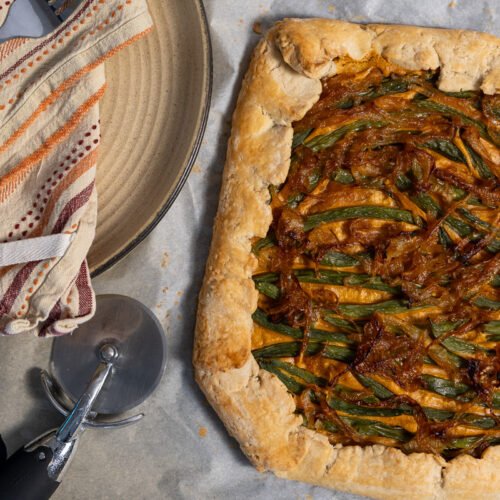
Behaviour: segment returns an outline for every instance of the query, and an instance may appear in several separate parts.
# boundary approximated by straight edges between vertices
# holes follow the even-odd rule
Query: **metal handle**
[[[62,442],[68,442],[77,438],[85,429],[86,420],[92,409],[92,407],[100,392],[108,376],[112,369],[112,358],[108,362],[100,363],[93,375],[84,393],[77,402],[72,410],[68,415],[56,434],[56,439]]]

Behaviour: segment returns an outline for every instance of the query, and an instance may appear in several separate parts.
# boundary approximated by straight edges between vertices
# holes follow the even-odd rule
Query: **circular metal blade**
[[[99,352],[101,345],[109,343],[114,345],[119,352],[111,373],[93,407],[94,411],[101,414],[116,414],[129,410],[144,401],[158,385],[164,371],[166,359],[166,340],[161,324],[150,310],[137,300],[122,295],[101,295],[96,297],[97,305],[95,317],[75,330],[72,334],[56,338],[53,343],[51,358],[51,370],[54,377],[69,397],[75,401],[81,396],[100,361]]]

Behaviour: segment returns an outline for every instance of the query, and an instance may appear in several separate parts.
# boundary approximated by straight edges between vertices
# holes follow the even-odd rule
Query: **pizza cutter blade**
[[[166,357],[166,345],[162,327],[157,319],[149,309],[135,299],[118,295],[102,295],[97,298],[96,314],[91,320],[78,328],[73,334],[56,338],[53,342],[50,367],[52,374],[65,394],[75,402],[83,392],[90,378],[100,361],[100,349],[105,345],[113,346],[118,352],[111,374],[96,400],[92,409],[99,414],[104,415],[118,414],[127,411],[141,403],[149,396],[159,383],[164,369]]]
[[[73,457],[81,434],[88,428],[116,428],[131,424],[142,418],[143,413],[114,422],[102,417],[117,414],[128,410],[143,402],[159,384],[165,367],[166,357],[166,342],[162,327],[151,311],[138,301],[119,295],[102,295],[97,298],[96,314],[94,318],[76,330],[72,335],[56,338],[53,343],[50,366],[54,379],[43,370],[42,381],[46,393],[52,403],[66,418],[60,427],[45,433],[13,454],[0,468],[0,490],[2,500],[44,500],[50,498],[59,485]]]

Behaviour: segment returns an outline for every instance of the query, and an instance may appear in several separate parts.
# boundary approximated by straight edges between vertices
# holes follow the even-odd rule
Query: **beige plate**
[[[119,53],[106,63],[106,77],[108,85],[101,109],[102,146],[97,175],[99,208],[96,237],[88,257],[91,271],[96,275],[113,265],[147,236],[173,203],[183,184],[195,159],[206,123],[210,99],[212,66],[209,34],[201,0],[148,0],[155,27],[152,33]]]

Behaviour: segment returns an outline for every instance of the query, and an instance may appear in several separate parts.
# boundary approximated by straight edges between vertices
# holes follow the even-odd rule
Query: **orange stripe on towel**
[[[107,84],[104,84],[101,88],[84,103],[79,107],[66,123],[66,124],[45,141],[43,145],[25,159],[10,172],[0,179],[0,204],[4,202],[14,191],[17,187],[26,177],[29,173],[49,152],[66,138],[78,125],[83,117],[98,101],[104,93]]]
[[[6,57],[16,49],[20,46],[24,44],[29,38],[15,38],[6,41],[0,44],[0,61]]]
[[[59,98],[65,91],[71,87],[86,74],[94,69],[121,49],[126,47],[144,36],[150,32],[153,28],[149,28],[138,34],[109,51],[105,54],[82,68],[76,72],[70,77],[64,81],[47,97],[42,101],[33,113],[0,147],[0,154],[4,152],[10,145],[23,135],[26,130],[40,115],[45,110]]]

